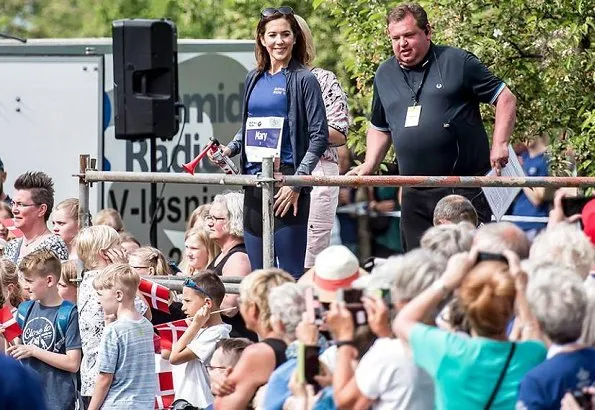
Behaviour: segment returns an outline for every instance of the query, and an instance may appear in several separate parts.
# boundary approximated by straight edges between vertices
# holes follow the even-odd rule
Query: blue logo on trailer
[[[109,125],[111,120],[111,102],[107,93],[105,91],[103,94],[103,131],[105,132]]]
[[[105,132],[109,125],[111,120],[111,102],[108,95],[104,90],[103,97],[103,131]],[[104,157],[103,160],[103,171],[111,171],[111,165],[108,159]]]

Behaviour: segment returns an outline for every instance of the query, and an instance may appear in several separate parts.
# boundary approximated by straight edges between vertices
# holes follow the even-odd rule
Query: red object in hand
[[[161,338],[161,349],[171,351],[173,344],[177,342],[188,328],[188,325],[185,319],[175,321],[166,323],[154,326],[155,329],[157,329]]]
[[[167,313],[169,313],[169,290],[167,287],[163,286],[144,278],[141,278],[139,289],[141,293],[145,298],[151,307]]]
[[[22,334],[22,330],[14,317],[9,306],[4,306],[0,311],[0,324],[4,329],[3,337],[10,343]]]

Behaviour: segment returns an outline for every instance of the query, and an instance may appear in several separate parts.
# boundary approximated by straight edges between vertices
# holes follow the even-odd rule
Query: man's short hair
[[[49,274],[55,277],[57,282],[61,275],[61,262],[55,253],[47,249],[39,249],[25,256],[21,261],[18,268],[23,274],[25,276],[29,276],[34,275],[39,277],[43,277]]]
[[[221,304],[225,295],[225,287],[223,283],[217,274],[211,271],[207,270],[199,273],[191,278],[194,283],[199,287],[205,291],[211,298],[215,306],[219,307]]]
[[[36,205],[46,204],[47,208],[44,218],[47,223],[54,206],[54,184],[52,178],[42,172],[27,172],[19,176],[14,183],[14,188],[17,190],[26,190],[30,191],[32,200]]]
[[[386,19],[387,21],[387,25],[394,22],[399,22],[406,18],[409,15],[413,16],[415,20],[418,27],[423,30],[427,32],[429,25],[428,17],[426,12],[420,4],[414,3],[405,3],[391,9],[387,15]]]
[[[4,172],[4,165],[2,160],[1,159],[0,157],[0,172]]]
[[[240,357],[245,349],[254,342],[246,338],[229,338],[219,340],[216,345],[215,350],[222,349],[223,363],[221,363],[227,367],[234,367],[237,363],[239,361]]]
[[[109,265],[100,272],[93,280],[93,287],[97,290],[108,290],[113,289],[120,290],[131,299],[134,299],[140,283],[140,277],[133,268],[131,268],[128,264],[120,263]]]
[[[454,224],[457,224],[461,222],[468,222],[477,228],[478,222],[478,216],[476,210],[470,200],[463,196],[452,194],[453,195],[448,195],[439,200],[434,210],[433,217],[433,225],[436,226],[442,223],[441,221],[447,221]]]

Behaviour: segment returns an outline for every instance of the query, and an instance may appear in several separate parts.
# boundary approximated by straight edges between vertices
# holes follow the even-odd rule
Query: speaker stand
[[[149,237],[151,246],[158,249],[157,232],[157,228],[158,222],[157,217],[157,213],[160,208],[157,203],[158,199],[157,194],[157,185],[154,181],[150,185],[150,200],[152,205],[151,218]],[[157,172],[156,156],[157,150],[156,141],[157,137],[153,136],[150,139],[150,172]]]

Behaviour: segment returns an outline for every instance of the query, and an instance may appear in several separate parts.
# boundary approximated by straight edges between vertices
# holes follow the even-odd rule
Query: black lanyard
[[[423,76],[421,81],[416,91],[414,91],[409,82],[406,74],[404,68],[399,65],[402,74],[405,82],[409,89],[411,93],[411,98],[415,107],[419,103],[419,99],[421,92],[422,88],[424,84],[430,68],[429,65],[430,64],[429,60],[425,62],[428,66],[424,70]]]

